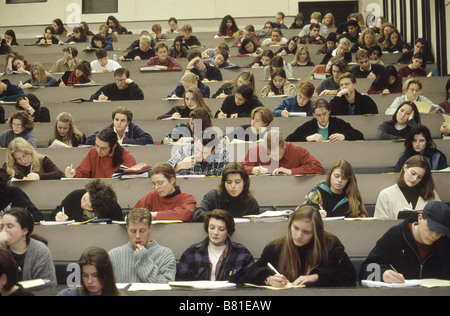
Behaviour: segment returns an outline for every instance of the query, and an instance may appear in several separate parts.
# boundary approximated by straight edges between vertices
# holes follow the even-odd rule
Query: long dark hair
[[[231,15],[226,15],[222,20],[220,25],[219,28],[219,32],[223,35],[227,35],[227,29],[226,24],[227,20],[231,20],[232,22],[232,24],[231,29],[233,33],[237,32],[239,29],[234,19]]]
[[[250,192],[250,179],[245,169],[241,163],[233,162],[229,162],[224,168],[222,172],[222,176],[218,192],[219,200],[224,203],[228,203],[232,198],[226,189],[225,184],[227,180],[228,175],[233,174],[239,174],[244,182],[244,187],[242,193],[238,197],[239,201],[243,204],[247,204],[250,200],[252,196]]]
[[[407,105],[411,106],[414,112],[414,116],[413,120],[419,125],[421,124],[420,113],[418,110],[418,109],[414,102],[408,101],[404,101],[406,102],[401,103],[397,109],[396,110],[392,117],[391,123],[396,124],[397,122],[397,114],[400,109],[405,105]]]
[[[28,231],[26,237],[25,235],[26,240],[26,244],[29,245],[30,241],[31,237],[32,238],[39,241],[45,243],[43,244],[48,245],[48,241],[44,238],[41,236],[34,234],[33,235],[34,225],[34,219],[31,213],[27,210],[23,208],[15,207],[17,208],[11,208],[11,209],[4,212],[3,216],[8,215],[14,216],[22,229],[27,229]]]
[[[112,164],[113,167],[119,166],[122,164],[123,160],[122,155],[124,150],[117,140],[117,135],[112,128],[105,128],[98,133],[96,137],[102,141],[107,142],[110,146],[112,152],[114,145],[116,145],[116,148],[114,150]]]
[[[414,140],[414,136],[422,134],[426,140],[426,145],[425,149],[423,153],[424,156],[431,156],[435,151],[436,153],[436,146],[431,136],[430,130],[426,127],[426,126],[422,125],[421,126],[414,128],[410,133],[406,139],[404,144],[405,148],[405,157],[408,158],[418,154],[414,149],[412,144]]]
[[[387,65],[389,66],[386,66],[384,71],[374,80],[372,84],[376,91],[381,91],[385,89],[389,89],[390,90],[398,86],[400,86],[400,88],[402,84],[402,80],[398,75],[398,73],[396,67],[392,65]],[[389,78],[390,76],[394,76],[396,78],[395,82],[391,85],[389,83]]]
[[[427,161],[422,155],[416,155],[411,157],[406,161],[404,165],[408,169],[414,167],[418,167],[424,169],[425,173],[422,179],[416,186],[418,187],[420,196],[426,201],[435,197],[434,192],[435,185],[432,176],[429,163]],[[405,169],[402,167],[400,174],[398,176],[396,184],[401,188],[407,186],[404,179]]]

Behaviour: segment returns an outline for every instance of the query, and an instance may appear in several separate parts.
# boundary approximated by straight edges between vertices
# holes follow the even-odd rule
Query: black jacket
[[[5,191],[0,193],[0,216],[2,215],[1,213],[9,207],[7,206],[14,207],[18,207],[23,208],[27,210],[31,213],[33,217],[35,222],[38,222],[43,219],[43,215],[41,213],[37,208],[31,201],[25,192],[22,191],[19,187],[13,186],[6,186]]]
[[[433,244],[429,254],[422,264],[420,261],[419,252],[410,228],[409,223],[414,222],[415,218],[409,218],[403,222],[389,229],[377,242],[375,246],[361,266],[360,273],[361,280],[374,277],[374,266],[368,266],[371,264],[378,264],[380,268],[380,279],[377,281],[382,281],[382,275],[387,270],[392,270],[392,266],[407,279],[420,279],[433,278],[450,280],[450,238],[445,236],[441,238]]]
[[[378,109],[376,103],[369,96],[363,95],[357,91],[355,91],[355,106],[354,115],[374,114],[378,114]],[[331,115],[337,116],[338,115],[349,115],[349,104],[345,96],[340,97],[336,96],[330,101],[331,109]]]

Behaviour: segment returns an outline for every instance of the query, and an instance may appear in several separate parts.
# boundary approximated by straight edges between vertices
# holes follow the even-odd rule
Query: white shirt
[[[91,66],[92,72],[101,72],[101,71],[103,68],[98,60],[95,60],[91,62]],[[109,59],[107,64],[106,67],[106,68],[115,70],[122,67],[121,66],[118,62],[117,62],[113,60]]]

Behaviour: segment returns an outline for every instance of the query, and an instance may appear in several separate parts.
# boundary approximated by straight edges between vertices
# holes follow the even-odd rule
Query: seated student
[[[402,93],[402,77],[399,76],[396,67],[392,65],[387,65],[382,74],[379,75],[373,82],[368,91],[368,94],[391,94]]]
[[[74,69],[76,64],[82,60],[78,58],[78,52],[77,48],[73,46],[69,46],[62,49],[63,53],[63,58],[57,60],[50,70],[50,73],[56,73],[69,71],[73,71]]]
[[[347,62],[343,59],[339,57],[332,57],[329,62],[329,65],[331,62],[331,70],[332,76],[326,79],[322,80],[318,87],[316,89],[317,94],[321,96],[336,96],[340,89],[339,82],[339,77],[344,73],[350,72]]]
[[[242,57],[248,56],[253,57],[257,57],[262,55],[263,49],[257,46],[255,40],[249,37],[244,37],[246,38],[243,38],[238,50],[239,56]]]
[[[393,115],[391,120],[380,123],[377,133],[377,138],[382,140],[403,139],[407,138],[411,131],[413,129],[421,125],[420,114],[414,102],[409,101],[405,101],[398,107],[396,111]]]
[[[280,11],[275,14],[275,21],[273,23],[275,28],[276,27],[282,29],[288,29],[288,28],[284,23],[285,14],[284,13]]]
[[[128,32],[126,28],[119,23],[118,19],[113,16],[109,16],[107,19],[106,24],[112,31],[114,33],[117,35],[128,34],[130,34],[130,32]]]
[[[337,36],[335,32],[332,32],[327,35],[326,41],[323,47],[316,52],[316,55],[324,55],[328,53],[328,52],[332,52],[336,47],[337,40]]]
[[[203,222],[208,215],[218,209],[226,211],[234,218],[240,218],[247,215],[256,215],[260,213],[258,202],[256,200],[252,195],[250,191],[250,179],[245,169],[241,163],[233,162],[229,162],[223,170],[220,184],[218,189],[213,189],[204,195],[203,199],[198,207],[196,207],[192,220],[196,222]]]
[[[276,56],[271,59],[270,64],[264,67],[264,71],[263,80],[267,81],[268,80],[270,79],[270,76],[273,71],[277,69],[284,69],[288,78],[292,78],[292,64],[285,61],[282,56]]]
[[[356,43],[354,43],[351,49],[351,53],[355,53],[359,50],[364,50],[369,51],[370,47],[377,46],[378,48],[378,43],[376,39],[376,35],[375,31],[371,28],[365,28],[361,33]],[[381,52],[381,47],[380,50]]]
[[[310,51],[307,45],[303,44],[300,44],[297,49],[295,53],[294,59],[291,64],[294,67],[310,67],[314,66],[314,64],[311,60],[311,56]]]
[[[356,52],[355,57],[359,65],[352,68],[351,73],[357,78],[367,78],[374,79],[378,76],[382,74],[384,70],[384,67],[380,65],[370,63],[369,54],[367,50],[361,49]]]
[[[234,65],[228,60],[229,58],[229,52],[226,50],[222,50],[214,54],[214,57],[204,59],[205,64],[208,65],[213,66],[217,68],[221,68],[228,67]]]
[[[350,124],[339,118],[335,117],[330,117],[331,107],[327,100],[323,99],[316,99],[311,102],[311,108],[314,118],[300,126],[291,134],[286,139],[287,142],[302,142],[306,141],[311,142],[319,142],[328,141],[332,142],[364,140],[363,134],[359,131],[353,128]]]
[[[129,242],[122,246],[110,250],[109,254],[113,268],[116,283],[167,283],[175,280],[176,268],[176,259],[171,249],[159,245],[155,240],[150,240],[150,235],[152,227],[152,215],[149,210],[142,208],[130,210],[126,217],[126,226]]]
[[[357,85],[355,77],[352,73],[343,73],[339,78],[340,91],[337,94],[330,102],[332,110],[331,114],[335,116],[338,115],[355,115],[374,114],[378,114],[378,109],[376,104],[369,96],[363,95],[356,90]]]
[[[309,32],[312,23],[313,24],[319,24],[320,28],[320,33],[322,36],[326,36],[328,32],[328,28],[323,24],[321,23],[322,21],[322,15],[321,13],[316,11],[317,12],[313,12],[310,16],[310,24],[307,24],[303,27],[298,36],[301,37],[306,36]]]
[[[216,138],[216,134],[210,130],[206,130],[203,135],[210,134],[202,138],[194,137],[193,143],[185,146],[178,150],[168,161],[178,175],[195,175],[216,176],[220,176],[224,168],[230,160],[229,152]]]
[[[268,21],[264,24],[263,28],[258,34],[259,37],[270,37],[274,26],[272,21]]]
[[[68,194],[57,208],[52,212],[51,219],[60,222],[72,220],[78,222],[82,222],[96,218],[107,218],[112,220],[121,221],[123,220],[122,210],[117,201],[117,197],[111,185],[107,185],[99,179],[95,179],[86,184],[85,188],[75,190]]]
[[[59,81],[58,80],[59,86],[60,87],[70,87],[75,85],[76,84],[84,84],[92,82],[89,78],[91,77],[91,66],[89,62],[85,61],[80,61],[75,67],[73,71],[66,71]]]
[[[73,30],[72,36],[70,36],[63,42],[69,44],[82,43],[89,43],[89,39],[86,34],[84,29],[80,26],[81,27],[74,27]]]
[[[151,41],[151,45],[150,46],[154,49],[156,42],[151,36],[151,34],[146,30],[144,30],[140,32],[140,37],[132,42],[128,47],[126,50],[127,51],[131,51],[137,48],[139,48],[140,44],[140,38],[144,36],[149,37]]]
[[[253,72],[247,70],[240,73],[235,79],[227,81],[223,83],[212,97],[213,98],[223,99],[232,94],[236,93],[237,88],[242,85],[247,85],[251,87],[254,93],[255,91],[255,78]]]
[[[262,42],[261,46],[275,46],[273,45],[279,46],[283,46],[287,44],[288,40],[284,37],[283,38],[283,34],[279,28],[275,28],[272,30],[271,37],[266,39]]]
[[[152,39],[148,36],[141,36],[139,40],[139,47],[135,48],[129,52],[124,56],[120,56],[119,59],[122,60],[147,60],[155,56],[155,52],[151,45],[152,41]]]
[[[67,145],[71,147],[77,147],[80,145],[85,144],[86,140],[86,136],[76,128],[73,118],[71,114],[66,112],[61,112],[56,118],[53,130],[53,135],[49,142],[49,147],[54,149],[53,141],[58,140]]]
[[[423,38],[419,38],[415,40],[415,41],[413,49],[410,50],[402,54],[398,60],[397,59],[397,64],[407,64],[411,63],[412,58],[415,54],[423,52],[424,63],[434,63],[434,58],[430,52],[427,40]]]
[[[364,280],[381,281],[388,283],[403,283],[407,280],[416,279],[435,279],[450,280],[450,255],[449,250],[450,238],[450,207],[443,202],[433,201],[427,204],[417,218],[411,217],[388,230],[377,242],[360,268],[360,278]]]
[[[320,63],[320,64],[325,65],[326,65],[331,58],[336,56],[344,59],[347,63],[351,63],[352,61],[352,55],[350,50],[351,46],[351,43],[349,39],[345,37],[342,37],[338,42],[336,49],[327,52],[324,57]]]
[[[188,25],[184,25],[180,30],[182,34],[183,32],[183,40],[182,45],[190,49],[194,47],[201,46],[201,44],[197,37],[192,35],[193,30],[191,25],[187,24]]]
[[[400,158],[397,163],[395,168],[395,172],[400,172],[406,160],[412,156],[417,155],[421,155],[427,160],[430,165],[431,170],[439,170],[447,168],[447,158],[442,152],[437,149],[435,144],[431,136],[430,130],[425,126],[421,125],[411,130],[404,143],[405,149],[404,154]]]
[[[0,136],[0,148],[7,148],[10,142],[14,139],[18,137],[22,137],[30,143],[32,147],[37,148],[36,140],[35,136],[33,132],[34,124],[33,120],[29,114],[24,111],[16,111],[11,114],[9,121],[9,125],[11,129],[2,133]]]
[[[241,33],[237,38],[232,47],[237,47],[241,48],[243,45],[244,39],[249,38],[252,43],[253,43],[255,51],[260,45],[261,47],[260,38],[255,34],[255,30],[253,25],[249,24],[244,27],[241,31]]]
[[[187,89],[184,93],[183,99],[184,101],[183,105],[177,106],[172,107],[169,111],[162,115],[157,118],[159,120],[169,118],[173,118],[177,119],[182,118],[189,118],[192,110],[196,108],[204,108],[212,117],[212,113],[210,107],[206,104],[200,91],[196,86]]]
[[[355,269],[347,254],[341,241],[334,235],[325,231],[323,222],[318,209],[310,205],[304,205],[297,209],[289,220],[288,227],[284,235],[266,245],[258,261],[247,270],[245,282],[260,285],[267,285],[280,288],[286,287],[289,282],[294,286],[298,285],[332,287],[343,286],[354,286],[356,277]],[[281,274],[278,274],[268,267],[269,262]]]
[[[302,29],[304,26],[304,17],[303,13],[299,12],[294,18],[294,21],[289,28],[290,29]]]
[[[402,36],[398,30],[393,30],[390,34],[385,40],[383,44],[383,51],[390,53],[399,53],[399,52],[403,53],[408,52],[411,48],[409,44],[405,42]]]
[[[320,213],[323,218],[328,217],[338,217],[342,216],[349,217],[367,217],[368,215],[360,192],[358,188],[356,176],[350,163],[344,160],[338,160],[331,165],[327,173],[326,179],[308,192],[303,203],[312,205],[320,208]]]
[[[189,62],[186,68],[186,72],[191,72],[195,74],[199,77],[199,80],[203,82],[208,81],[221,81],[223,80],[221,72],[219,68],[209,65],[204,62],[200,50],[194,50],[189,52],[187,58]]]
[[[67,296],[71,297],[82,296],[124,296],[124,294],[118,290],[116,285],[111,261],[107,252],[102,248],[95,246],[91,246],[83,252],[78,261],[78,265],[80,268],[82,276],[80,284],[76,287],[70,287],[63,290],[58,293],[57,296]]]
[[[414,102],[424,102],[433,104],[432,105],[429,113],[442,113],[445,111],[441,107],[431,101],[419,93],[422,89],[422,84],[419,80],[414,78],[410,78],[404,82],[402,87],[404,94],[394,99],[393,103],[390,106],[385,112],[385,115],[391,115],[395,113],[398,107],[402,104],[407,101]]]
[[[439,105],[445,112],[446,113],[450,113],[450,79],[449,79],[446,84],[446,92],[447,100],[439,104]]]
[[[376,64],[380,65],[384,67],[385,65],[383,61],[381,59],[382,55],[382,51],[380,46],[376,45],[374,45],[367,50],[369,54],[370,63],[372,64]]]
[[[64,177],[64,173],[58,169],[58,168],[48,156],[38,154],[35,150],[25,139],[18,137],[11,141],[8,147],[6,155],[6,161],[3,167],[11,178],[29,180],[47,180],[60,179]]]
[[[308,45],[313,44],[323,45],[326,41],[326,39],[324,36],[320,35],[320,25],[316,23],[312,23],[309,28],[309,32],[308,34],[301,37],[300,42],[302,44]]]
[[[22,88],[17,85],[13,84],[7,79],[4,79],[0,81],[0,101],[7,101],[5,102],[17,101],[17,99],[24,95],[24,92]]]
[[[40,62],[36,62],[32,64],[30,69],[31,77],[30,79],[26,80],[23,84],[19,84],[19,88],[25,89],[33,87],[52,87],[57,86],[57,80],[53,77],[47,72],[46,72],[44,67]]]
[[[226,132],[227,135],[223,138],[227,142],[237,139],[245,141],[257,141],[262,140],[266,133],[269,125],[274,119],[272,111],[266,107],[258,107],[252,110],[251,117],[251,124],[242,125],[236,128],[230,133]]]
[[[426,77],[427,75],[426,71],[421,67],[424,65],[424,60],[422,51],[421,53],[414,54],[412,58],[411,62],[409,65],[401,67],[398,71],[399,76],[403,78],[418,77]]]
[[[24,57],[20,54],[16,52],[10,52],[6,57],[6,61],[5,74],[8,75],[14,73],[20,73],[18,74],[24,73],[30,75],[30,73],[31,65],[27,63],[27,62]]]
[[[297,96],[297,90],[296,86],[292,83],[288,81],[287,75],[283,69],[277,69],[273,72],[272,72],[269,84],[265,85],[258,96],[263,97],[271,97],[279,95],[293,96]]]
[[[93,36],[91,40],[91,46],[87,48],[90,49],[103,49],[107,51],[112,51],[114,50],[113,46],[112,41],[107,41],[101,34],[97,34]]]
[[[247,269],[254,264],[254,258],[248,249],[243,245],[239,243],[231,241],[231,237],[235,231],[235,221],[228,211],[220,209],[215,209],[204,217],[204,229],[208,236],[202,241],[192,245],[184,251],[177,265],[176,281],[198,281],[202,280],[219,281],[229,281],[235,283],[243,283],[243,277]]]
[[[289,112],[302,112],[307,113],[304,115],[310,116],[312,115],[311,106],[311,99],[313,95],[315,90],[314,85],[311,81],[303,81],[298,84],[297,89],[297,95],[284,99],[273,111],[274,117],[289,117]]]
[[[346,27],[347,31],[344,30],[343,33],[341,30],[340,25],[336,31],[337,34],[341,34],[338,37],[338,41],[343,38],[347,38],[352,44],[352,45],[358,42],[361,31],[361,28],[357,20],[351,19],[345,23],[344,29]]]
[[[156,56],[149,59],[143,67],[153,67],[157,70],[181,70],[182,68],[181,66],[175,58],[168,56],[169,48],[166,43],[162,42],[158,42],[155,47]]]
[[[292,36],[288,41],[285,46],[282,47],[275,52],[275,55],[282,56],[289,54],[290,54],[294,55],[296,52],[300,43],[299,42],[300,40],[298,36]]]
[[[75,170],[69,165],[65,170],[65,174],[67,178],[111,178],[114,172],[122,165],[129,167],[136,165],[136,161],[134,157],[118,143],[116,132],[112,129],[105,129],[97,133],[95,147],[91,149]]]
[[[220,109],[216,112],[214,117],[223,119],[225,118],[250,117],[251,111],[255,108],[263,105],[259,99],[255,96],[252,87],[248,85],[241,85],[236,88],[235,94],[230,95],[225,98]]]
[[[183,39],[183,35],[178,35],[174,40],[173,44],[170,48],[169,52],[169,56],[175,58],[186,58],[188,54],[188,49],[184,46],[182,44]]]
[[[113,50],[112,43],[113,42],[118,42],[117,35],[117,33],[112,31],[107,24],[103,24],[99,26],[99,33],[95,35],[100,35],[106,42],[106,46],[102,48],[108,50]],[[100,43],[97,43],[97,48],[102,47]]]
[[[34,294],[24,289],[22,285],[17,282],[19,282],[18,278],[16,261],[14,259],[13,255],[6,249],[0,247],[0,296],[6,297],[8,296],[15,297],[19,297],[34,296]]]
[[[236,23],[234,19],[231,15],[227,15],[223,17],[221,22],[219,26],[219,29],[214,38],[234,38],[238,36],[239,32],[239,28]]]
[[[422,210],[427,203],[434,200],[440,201],[439,195],[434,189],[435,187],[430,167],[426,159],[420,155],[416,155],[409,158],[404,164],[395,184],[385,189],[380,192],[376,203],[374,217],[380,219],[397,219],[397,215],[404,208],[412,209],[418,211]]]
[[[154,189],[148,193],[137,202],[134,208],[145,208],[151,212],[152,220],[180,220],[185,222],[189,222],[194,212],[196,203],[195,197],[191,194],[181,192],[180,188],[176,183],[176,176],[174,168],[169,163],[159,163],[154,166],[150,172],[151,184]]]
[[[179,83],[176,87],[167,97],[170,98],[182,98],[184,95],[185,91],[192,87],[198,87],[204,99],[205,98],[209,98],[210,96],[210,87],[200,81],[198,76],[193,73],[189,72],[183,75],[181,79],[181,83]]]
[[[98,59],[91,62],[91,69],[93,73],[100,72],[104,73],[107,72],[112,72],[122,67],[121,66],[117,61],[116,61],[109,59],[108,54],[106,50],[102,48],[99,48],[95,53],[97,58]]]
[[[43,215],[41,213],[33,203],[28,196],[20,187],[14,186],[8,184],[9,176],[4,169],[0,169],[0,217],[2,217],[4,213],[12,208],[22,208],[27,210],[33,216],[34,222],[38,222],[43,219]]]
[[[292,143],[286,142],[282,133],[275,130],[270,130],[264,137],[263,142],[251,147],[248,151],[242,163],[249,175],[278,174],[294,175],[305,174],[324,174],[324,169],[321,163],[304,148]]]
[[[62,20],[58,18],[57,18],[52,21],[52,28],[54,29],[54,33],[56,37],[66,37],[67,35],[67,31],[64,26]]]
[[[168,28],[167,33],[179,33],[178,24],[178,22],[176,18],[174,17],[170,17],[168,21],[169,29]]]
[[[44,31],[44,33],[43,37],[38,38],[38,40],[34,43],[38,45],[43,45],[60,44],[60,40],[56,37],[55,38],[55,33],[54,29],[50,26],[47,26]]]
[[[5,31],[4,38],[7,45],[12,46],[19,46],[19,44],[17,41],[16,35],[14,31],[15,30],[9,29]]]
[[[162,33],[162,28],[160,24],[153,24],[151,29],[152,29],[151,37],[157,42],[162,41],[160,40],[165,40],[169,39],[169,36],[165,34]]]
[[[194,139],[194,135],[197,129],[203,131],[212,126],[211,113],[206,110],[206,108],[201,107],[197,107],[190,111],[188,123],[183,123],[177,124],[170,134],[167,134],[162,143],[165,144],[169,144],[175,142],[181,144],[185,144],[192,143]]]
[[[85,21],[81,21],[83,22],[80,22],[80,25],[84,30],[87,36],[93,36],[94,34],[91,30],[90,32],[89,26]]]
[[[11,53],[11,49],[10,45],[7,44],[6,40],[1,38],[1,34],[0,36],[0,55],[5,55]]]
[[[128,69],[124,68],[119,68],[114,71],[115,83],[106,84],[90,97],[90,101],[97,100],[102,101],[109,100],[113,101],[126,100],[144,100],[144,93],[140,88],[130,77],[130,73]]]
[[[133,118],[133,114],[132,111],[125,107],[119,106],[112,111],[112,123],[105,128],[113,129],[117,135],[117,139],[118,144],[123,145],[149,145],[153,144],[153,139],[151,135],[141,129],[139,126],[132,122]],[[95,145],[96,141],[96,137],[99,132],[97,131],[92,135],[88,137],[85,143],[87,145]]]
[[[55,267],[50,250],[47,246],[47,241],[41,237],[33,234],[34,226],[34,219],[28,210],[20,208],[13,208],[3,213],[2,224],[2,230],[0,233],[0,246],[10,251],[14,256],[17,267],[18,277],[19,281],[23,281],[39,279],[49,280],[51,285],[57,285]]]

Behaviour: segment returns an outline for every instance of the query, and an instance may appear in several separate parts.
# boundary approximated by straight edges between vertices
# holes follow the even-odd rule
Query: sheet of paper
[[[421,285],[422,281],[423,280],[405,280],[405,282],[400,284],[401,283],[390,284],[392,283],[387,283],[380,281],[361,280],[361,284],[370,287],[380,287],[399,288],[412,287]]]
[[[132,283],[128,291],[154,291],[167,290],[171,290],[171,288],[168,284],[148,283]]]
[[[173,288],[183,288],[200,289],[204,290],[209,289],[220,289],[233,288],[237,287],[235,283],[230,283],[227,281],[176,281],[172,282],[169,282],[169,285]]]

